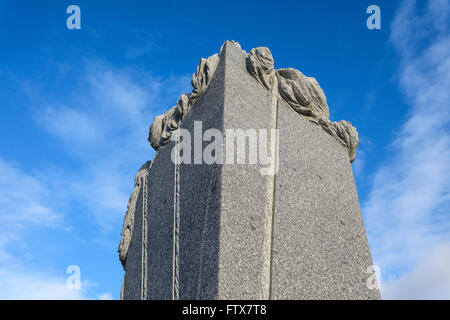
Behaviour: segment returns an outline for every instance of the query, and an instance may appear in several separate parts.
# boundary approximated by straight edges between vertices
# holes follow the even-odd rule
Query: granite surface
[[[280,152],[280,170],[276,177],[273,248],[272,255],[271,299],[380,299],[378,290],[369,290],[365,284],[370,274],[365,272],[372,263],[351,168],[346,149],[332,137],[316,126],[297,115],[280,100],[279,105]]]
[[[182,123],[181,128],[190,132],[192,137],[191,146],[191,157],[192,163],[180,163],[180,219],[179,274],[179,299],[216,299],[217,297],[219,263],[218,258],[219,248],[220,204],[221,192],[220,188],[221,174],[221,164],[194,164],[194,122],[201,121],[201,136],[207,130],[212,128],[221,130],[222,126],[224,95],[224,60],[221,59],[212,80],[205,92],[194,105]],[[202,142],[198,144],[203,148],[211,142]]]
[[[142,222],[142,208],[136,210],[135,224],[127,258],[124,291],[124,299],[139,299],[144,286],[145,299],[380,299],[378,290],[369,290],[365,283],[370,276],[366,271],[372,263],[355,186],[347,148],[324,129],[304,118],[283,100],[273,88],[278,88],[278,78],[274,76],[269,62],[266,73],[257,74],[262,80],[257,82],[247,70],[247,55],[237,43],[227,41],[222,48],[216,71],[207,87],[177,125],[193,134],[195,121],[202,121],[202,133],[211,128],[223,131],[226,142],[226,129],[269,129],[276,126],[280,129],[279,146],[279,170],[275,177],[261,175],[261,164],[174,164],[171,158],[174,141],[159,149],[149,171],[147,190],[147,221]],[[268,61],[263,59],[265,51],[255,51],[255,64]],[[147,238],[146,246],[142,246],[142,237]],[[203,147],[211,142],[201,142]],[[250,149],[246,148],[247,160]],[[138,201],[144,202],[140,194]]]
[[[173,233],[174,219],[173,215],[174,193],[174,164],[171,160],[171,152],[174,142],[170,142],[166,148],[157,153],[150,169],[148,178],[149,182],[147,187],[148,197],[147,209],[148,214],[147,231],[147,299],[166,300],[172,299],[173,263]]]
[[[224,164],[222,168],[220,228],[219,278],[218,299],[260,299],[262,294],[263,248],[266,184],[267,177],[260,174],[259,164]],[[246,70],[245,54],[237,45],[227,42],[225,46],[225,92],[223,124],[223,129],[268,129],[270,125],[270,119],[271,97],[270,93],[254,80]],[[246,148],[246,158],[248,163],[249,148]]]
[[[142,230],[143,190],[142,185],[138,193],[134,215],[134,231],[129,245],[125,268],[125,273],[123,281],[123,294],[121,298],[125,300],[141,300],[142,280]]]

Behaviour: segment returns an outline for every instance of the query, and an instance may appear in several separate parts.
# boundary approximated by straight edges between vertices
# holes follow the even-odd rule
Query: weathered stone
[[[189,111],[192,106],[205,91],[217,67],[219,60],[218,53],[206,59],[202,58],[196,72],[193,74],[191,83],[193,87],[193,91],[188,94],[183,94],[179,99],[176,106],[172,107],[170,110],[163,114],[155,117],[154,121],[150,127],[148,140],[153,148],[158,151],[167,145],[173,133],[178,127],[180,123]]]
[[[140,171],[137,176],[138,178],[138,187],[132,194],[130,205],[127,215],[124,221],[124,230],[119,248],[119,253],[125,272],[123,283],[123,289],[121,295],[121,299],[132,300],[142,299],[142,245],[143,241],[142,236],[142,232],[143,214],[144,210],[143,201],[145,193],[144,178],[141,174],[145,171]]]
[[[135,178],[134,183],[135,187],[133,192],[129,200],[121,234],[121,239],[118,250],[119,254],[119,258],[123,266],[125,267],[126,260],[133,232],[136,209],[138,205],[138,200],[139,196],[143,190],[143,182],[146,177],[148,173],[148,170],[151,164],[151,161],[147,161],[141,168],[138,172]]]
[[[346,150],[332,137],[315,125],[301,117],[297,117],[284,101],[279,101],[280,158],[279,171],[276,178],[273,237],[271,295],[272,299],[380,299],[378,290],[371,290],[365,285],[368,278],[367,268],[372,266],[372,262],[359,205],[351,168]]]
[[[218,55],[202,59],[192,80],[193,92],[181,96],[175,107],[155,119],[150,129],[149,140],[157,153],[142,182],[133,193],[131,203],[136,203],[132,220],[130,206],[124,224],[120,253],[126,271],[122,292],[123,299],[379,299],[379,290],[369,290],[365,283],[370,275],[365,273],[372,264],[350,164],[354,159],[358,141],[356,129],[347,121],[331,122],[325,95],[315,79],[308,77],[293,69],[274,70],[272,55],[267,48],[256,48],[247,53],[235,42],[226,41]],[[215,129],[226,138],[228,129],[279,129],[280,138],[269,142],[279,148],[279,158],[272,157],[273,164],[278,164],[279,170],[275,175],[261,175],[267,163],[228,164],[203,162],[193,148],[190,156],[194,163],[179,163],[180,156],[175,147],[179,137],[179,128],[191,133],[194,140],[196,129],[203,135],[209,129]],[[199,139],[200,149],[204,151],[209,142]],[[249,160],[250,150],[248,146],[244,156]],[[227,158],[226,142],[222,159]]]
[[[271,91],[275,90],[286,103],[297,112],[312,122],[322,127],[326,132],[334,137],[349,150],[350,162],[354,161],[359,141],[356,129],[347,121],[329,122],[329,109],[325,95],[315,78],[305,76],[298,70],[291,68],[274,70],[274,61],[270,50],[265,47],[253,48],[249,54],[242,50],[239,44],[234,41],[230,43],[238,48],[246,57],[246,68],[250,75],[255,79],[267,90]],[[193,75],[191,83],[194,89],[192,93],[182,95],[176,105],[164,114],[157,116],[151,126],[148,140],[154,149],[158,151],[166,145],[172,135],[197,99],[203,94],[212,78],[219,62],[219,56],[215,54],[207,59],[202,58],[196,72]],[[278,86],[273,88],[274,78],[277,77]]]
[[[266,200],[266,181],[267,177],[260,174],[261,164],[222,164],[222,174],[219,183],[221,190],[220,208],[219,257],[218,293],[216,298],[223,299],[256,299],[263,298],[263,259],[264,223]],[[222,127],[224,132],[228,129],[250,129],[269,128],[271,119],[271,94],[262,88],[250,75],[246,69],[246,54],[237,46],[231,43],[227,43],[223,58],[225,62],[225,75],[224,98]],[[247,149],[246,160],[250,156]]]
[[[143,230],[146,241],[142,243],[143,249],[142,267],[144,276],[142,288],[144,299],[172,299],[173,261],[174,209],[174,164],[171,159],[171,152],[174,142],[170,141],[167,147],[158,152],[153,160],[151,170],[149,171],[147,189],[148,200],[146,201],[147,215],[147,220],[144,224]]]
[[[202,58],[198,67],[197,68],[196,73],[193,74],[191,83],[193,88],[192,94],[192,98],[195,102],[205,91],[213,76],[219,62],[219,55],[215,54],[207,59]]]
[[[329,134],[336,138],[347,150],[350,158],[350,162],[353,162],[356,156],[356,152],[359,142],[358,133],[355,127],[352,126],[350,122],[343,120],[336,122],[332,122],[328,120],[320,119],[319,122],[320,126]]]
[[[329,110],[325,96],[316,79],[304,76],[300,71],[290,68],[286,69],[281,69],[277,70],[278,82],[278,89],[281,96],[294,110],[303,115],[315,119],[328,119],[329,115]]]
[[[273,82],[274,72],[274,61],[271,53],[269,49],[265,47],[259,47],[251,50],[247,58],[247,69],[250,74],[262,85],[268,90],[271,90]]]

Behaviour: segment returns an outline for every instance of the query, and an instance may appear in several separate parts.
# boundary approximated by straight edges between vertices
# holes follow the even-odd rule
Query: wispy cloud
[[[417,266],[411,271],[383,284],[383,297],[386,299],[396,299],[400,298],[405,299],[450,299],[450,242],[438,245],[429,250]]]
[[[66,280],[62,277],[58,278],[58,277],[51,276],[34,271],[19,271],[12,269],[0,268],[0,287],[2,288],[0,291],[0,299],[5,300],[74,300],[87,299],[82,290],[75,290],[69,289],[66,285]]]
[[[143,56],[149,56],[150,53],[155,50],[160,50],[162,49],[159,44],[159,40],[163,37],[160,33],[154,31],[150,32],[146,30],[141,30],[136,29],[130,32],[131,38],[130,36],[129,43],[125,50],[125,55],[128,59],[132,59],[137,58]]]
[[[49,232],[54,229],[63,230],[73,230],[81,227],[70,223],[81,217],[90,224],[82,227],[91,229],[98,239],[89,239],[89,243],[101,243],[114,253],[120,238],[120,230],[127,203],[133,187],[134,176],[140,166],[154,154],[146,140],[149,126],[154,116],[168,109],[176,102],[179,95],[190,90],[190,79],[186,76],[162,79],[134,69],[113,67],[107,63],[98,60],[88,62],[76,75],[66,74],[73,82],[60,96],[48,95],[45,90],[40,90],[39,80],[30,78],[25,81],[33,87],[33,94],[28,96],[31,102],[30,106],[36,125],[57,140],[68,161],[60,163],[50,163],[45,167],[29,169],[0,158],[0,223],[3,227],[0,237],[0,289],[0,299],[113,299],[111,292],[97,293],[101,288],[98,284],[96,290],[90,290],[91,285],[84,283],[81,291],[67,289],[65,274],[58,275],[34,264],[28,264],[28,260],[36,261],[39,254],[28,250],[25,243],[20,254],[11,249],[12,244],[29,242],[32,231]]]
[[[107,293],[103,293],[98,296],[98,300],[113,300],[113,297],[111,293],[109,292],[105,292]]]
[[[58,209],[57,199],[48,185],[37,177],[27,172],[16,164],[6,162],[4,159],[0,158],[0,224],[2,228],[0,235],[0,254],[2,258],[0,264],[0,299],[80,299],[84,298],[81,291],[69,290],[65,284],[65,279],[50,276],[37,269],[32,271],[25,268],[26,262],[19,257],[17,253],[10,250],[11,246],[16,247],[18,243],[20,247],[26,247],[26,242],[29,232],[37,228],[42,232],[57,228],[64,227],[64,217]]]
[[[105,300],[113,300],[112,294],[108,292],[100,294],[96,296],[92,294],[92,289],[100,285],[90,280],[81,280],[80,288],[72,288],[67,285],[69,274],[50,272],[41,268],[32,268],[22,260],[16,257],[3,255],[4,251],[0,249],[0,253],[2,257],[2,261],[0,265],[0,300],[86,300],[90,299]]]
[[[89,118],[85,112],[68,108],[64,106],[55,107],[53,106],[46,106],[40,114],[39,116],[40,120],[40,124],[44,126],[49,132],[62,138],[67,142],[69,141],[78,145],[95,145],[102,137],[102,131],[100,131],[94,119]]]
[[[77,89],[78,94],[67,97],[65,101],[46,101],[46,108],[36,108],[43,111],[36,113],[36,122],[50,134],[60,139],[67,153],[75,159],[78,167],[75,174],[68,170],[64,174],[64,179],[72,181],[64,187],[73,194],[73,200],[83,203],[99,225],[106,231],[110,231],[121,222],[132,187],[134,174],[145,161],[151,159],[154,154],[146,140],[148,129],[153,117],[176,102],[178,95],[190,90],[188,76],[174,77],[164,80],[135,70],[115,68],[101,61],[89,62],[75,83],[80,83]],[[169,94],[165,92],[170,87]]]
[[[389,149],[390,155],[385,163],[376,171],[368,200],[363,204],[368,230],[368,235],[373,251],[375,263],[380,265],[383,278],[382,293],[385,298],[428,298],[434,296],[430,292],[440,293],[440,297],[448,297],[450,293],[450,268],[441,267],[441,263],[448,266],[448,255],[442,255],[446,243],[450,242],[450,125],[450,42],[449,23],[450,5],[448,1],[429,0],[419,15],[414,1],[403,1],[392,24],[391,42],[399,54],[401,61],[399,83],[411,106],[409,115]],[[434,267],[441,276],[441,281],[425,281],[427,273],[432,272]],[[418,290],[422,291],[409,292],[409,288]],[[428,280],[433,276],[428,274]]]
[[[54,204],[52,200],[51,190],[37,178],[27,173],[17,165],[5,161],[4,159],[0,158],[0,223],[3,227],[0,237],[0,249],[4,254],[6,245],[11,241],[20,239],[23,232],[32,227],[55,227],[61,225],[63,217]]]

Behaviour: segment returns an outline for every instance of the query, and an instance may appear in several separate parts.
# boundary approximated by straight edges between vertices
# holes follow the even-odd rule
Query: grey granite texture
[[[181,194],[180,259],[180,299],[254,299],[260,296],[260,281],[262,265],[261,256],[263,231],[264,201],[254,195],[265,193],[265,177],[260,174],[257,165],[227,165],[181,164]],[[270,108],[270,94],[259,86],[247,73],[245,67],[245,55],[236,44],[226,43],[221,52],[221,60],[213,80],[205,93],[194,106],[180,126],[192,132],[194,121],[202,121],[203,132],[210,128],[215,128],[223,131],[229,128],[268,128],[270,115],[262,110]]]
[[[173,230],[174,220],[173,216],[174,192],[174,164],[171,160],[171,152],[174,142],[170,142],[167,148],[157,153],[153,161],[148,177],[149,182],[147,186],[148,197],[147,208],[148,217],[147,228],[147,267],[146,298],[159,300],[166,299],[172,299],[173,255]]]
[[[250,74],[255,79],[266,89],[270,91],[272,88],[275,73],[274,72],[274,61],[271,53],[269,49],[265,47],[252,48],[246,60],[246,65],[247,69]]]
[[[294,110],[306,119],[322,128],[333,137],[347,149],[351,162],[354,161],[359,141],[358,132],[348,121],[330,122],[329,117],[329,108],[323,91],[315,78],[303,75],[300,71],[292,68],[274,70],[274,60],[270,51],[267,47],[260,47],[252,49],[248,54],[242,50],[237,42],[229,42],[239,48],[246,58],[246,68],[249,74],[267,90],[280,97]],[[176,105],[165,113],[156,117],[150,127],[148,140],[153,148],[157,151],[165,147],[173,133],[198,99],[206,89],[219,63],[219,56],[215,54],[207,59],[201,59],[200,63],[192,78],[193,91],[180,97]],[[276,81],[277,85],[273,86]]]
[[[132,235],[124,267],[125,271],[122,299],[128,300],[153,299],[172,299],[172,289],[173,215],[173,195],[174,165],[170,159],[170,147],[157,153],[146,176],[147,184],[142,183],[144,176],[138,174],[140,181],[131,198],[131,208],[135,208],[134,213],[134,223]],[[144,189],[147,194],[146,208],[147,218],[143,226],[143,219]],[[125,223],[123,228],[127,231]]]
[[[372,264],[350,163],[357,146],[357,132],[348,122],[329,122],[325,96],[315,80],[292,71],[274,70],[270,51],[266,48],[256,48],[248,54],[237,43],[226,41],[219,54],[202,60],[193,79],[194,92],[182,96],[175,107],[155,120],[150,131],[150,143],[158,150],[149,170],[146,189],[147,201],[140,194],[135,203],[145,204],[146,211],[136,205],[133,230],[125,263],[123,299],[379,299],[379,291],[366,288],[366,282],[370,275],[365,272]],[[279,128],[279,172],[274,176],[261,175],[261,164],[175,164],[170,157],[175,143],[169,140],[177,127],[193,133],[196,121],[202,121],[202,133],[211,128],[217,129],[223,133],[226,142],[226,129],[262,129]],[[314,112],[306,116],[296,109],[309,108]],[[201,142],[203,148],[211,142]],[[192,147],[191,159],[196,158]],[[223,160],[227,155],[224,147]],[[192,146],[195,138],[192,134]]]
[[[266,182],[266,176],[261,175],[258,164],[226,164],[222,166],[220,229],[219,276],[218,299],[258,299],[261,295],[261,287],[263,263],[262,251],[263,247]],[[261,85],[255,81],[246,70],[245,53],[237,45],[227,42],[225,48],[225,86],[223,120],[223,129],[267,129],[270,125],[271,94],[263,89]],[[249,151],[247,147],[246,154],[247,160]]]
[[[272,262],[271,299],[380,299],[378,290],[369,290],[365,284],[370,274],[365,272],[372,262],[359,205],[358,198],[346,149],[333,138],[318,127],[298,116],[283,101],[279,101],[280,154],[280,169],[276,177]]]
[[[315,78],[306,76],[296,69],[291,68],[274,70],[274,61],[271,53],[269,49],[265,47],[260,47],[251,50],[247,57],[247,69],[254,79],[260,83],[264,88],[279,96],[294,110],[301,116],[324,129],[329,134],[333,137],[347,149],[351,163],[355,158],[357,149],[359,142],[358,134],[355,128],[347,121],[331,122],[329,119],[329,108],[323,91]],[[272,87],[272,84],[277,80],[277,86]]]
[[[219,259],[220,206],[221,191],[220,187],[221,175],[221,166],[217,164],[191,164],[180,164],[180,213],[179,288],[179,299],[213,299],[217,298]],[[182,123],[181,128],[188,130],[194,138],[194,121],[202,121],[202,134],[208,129],[213,128],[221,130],[222,126],[224,94],[224,62],[222,59],[207,90],[200,98]],[[194,160],[194,147],[191,151],[191,159]],[[206,146],[206,142],[202,142],[202,147]]]
[[[315,78],[306,76],[296,69],[290,68],[282,69],[277,70],[278,82],[278,90],[282,98],[298,113],[315,119],[329,119],[329,109],[325,95]]]

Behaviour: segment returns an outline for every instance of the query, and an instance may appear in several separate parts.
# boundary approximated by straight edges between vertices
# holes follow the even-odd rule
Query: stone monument
[[[271,52],[265,47],[256,48],[247,53],[234,41],[226,41],[219,53],[201,61],[192,79],[193,91],[180,97],[176,105],[164,114],[156,117],[150,128],[149,142],[157,152],[153,160],[143,165],[135,179],[135,187],[128,204],[119,247],[119,255],[125,271],[121,295],[123,299],[380,299],[379,290],[367,285],[372,263],[350,162],[354,160],[358,143],[357,130],[347,121],[331,122],[325,96],[317,81],[292,68],[275,70]]]

